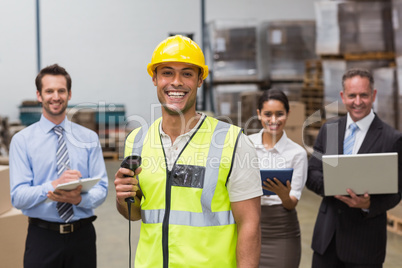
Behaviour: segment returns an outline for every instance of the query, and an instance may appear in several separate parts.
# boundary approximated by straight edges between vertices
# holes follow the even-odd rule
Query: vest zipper
[[[171,204],[171,176],[172,172],[168,170],[167,170],[166,174],[167,178],[166,184],[165,203],[165,212],[163,221],[162,226],[162,239],[163,261],[163,266],[164,268],[168,268],[169,260],[169,249],[168,245],[169,233],[169,220]]]

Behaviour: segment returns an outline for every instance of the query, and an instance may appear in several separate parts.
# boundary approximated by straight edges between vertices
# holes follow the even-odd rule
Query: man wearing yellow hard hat
[[[157,95],[162,107],[162,117],[158,119],[150,126],[144,126],[134,130],[127,137],[125,147],[125,156],[138,155],[142,157],[142,165],[134,171],[120,167],[115,176],[115,181],[118,211],[126,218],[132,220],[142,220],[140,237],[136,252],[135,268],[151,267],[258,267],[260,251],[260,198],[262,191],[257,157],[254,147],[238,127],[217,120],[196,111],[196,103],[197,89],[208,75],[208,71],[202,51],[196,43],[187,37],[176,35],[161,42],[156,48],[147,69],[157,90]],[[129,212],[125,199],[134,196],[134,202]]]

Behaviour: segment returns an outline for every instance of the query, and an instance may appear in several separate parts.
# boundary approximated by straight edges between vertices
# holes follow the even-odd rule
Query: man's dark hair
[[[375,89],[374,88],[374,80],[373,76],[369,70],[357,68],[353,68],[351,69],[350,69],[343,75],[342,80],[342,84],[343,92],[345,89],[345,80],[352,78],[356,76],[359,76],[363,78],[367,78],[369,81],[369,85],[371,90]]]
[[[42,78],[46,75],[61,75],[65,77],[68,91],[69,93],[71,90],[71,86],[72,82],[70,76],[65,69],[57,64],[53,64],[42,69],[37,76],[35,80],[37,91],[41,92],[42,88]]]
[[[259,98],[258,105],[258,109],[261,111],[265,102],[271,100],[275,100],[279,101],[283,104],[287,114],[289,111],[289,102],[287,97],[281,90],[275,89],[270,89],[265,91],[264,91],[263,95]]]

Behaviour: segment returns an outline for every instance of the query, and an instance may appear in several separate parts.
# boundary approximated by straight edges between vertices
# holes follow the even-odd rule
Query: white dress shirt
[[[361,146],[370,126],[375,117],[373,110],[371,110],[371,111],[367,116],[360,120],[356,122],[353,121],[348,112],[347,115],[347,121],[346,125],[345,138],[349,136],[351,129],[350,131],[349,127],[352,123],[356,123],[358,127],[357,131],[356,129],[356,134],[354,146],[352,152],[352,154],[357,154]]]
[[[256,148],[259,161],[260,168],[268,169],[269,168],[294,168],[292,179],[290,195],[296,197],[299,201],[307,178],[307,153],[301,146],[289,139],[284,131],[280,140],[276,143],[274,147],[268,150],[264,146],[262,140],[262,136],[264,129],[262,129],[259,133],[253,134],[249,136]],[[261,198],[261,205],[273,205],[282,204],[281,199],[276,195],[266,196],[266,195]]]

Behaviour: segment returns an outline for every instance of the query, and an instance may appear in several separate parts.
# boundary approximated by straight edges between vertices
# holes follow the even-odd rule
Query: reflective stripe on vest
[[[146,132],[145,132],[143,127],[141,127],[136,135],[132,147],[132,155],[138,155],[140,156],[142,151],[143,145],[144,140],[146,135]]]

